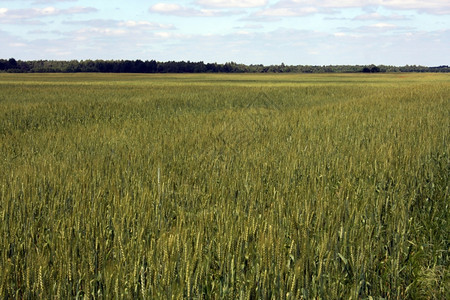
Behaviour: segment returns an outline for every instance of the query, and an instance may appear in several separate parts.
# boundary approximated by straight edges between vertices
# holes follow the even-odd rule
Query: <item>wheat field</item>
[[[448,74],[403,74],[189,74],[0,74],[0,297],[4,299],[66,299],[70,298],[119,299],[449,299],[449,268],[450,78]]]

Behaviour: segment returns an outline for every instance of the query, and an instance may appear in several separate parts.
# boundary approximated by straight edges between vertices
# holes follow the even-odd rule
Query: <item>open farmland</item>
[[[0,297],[5,298],[72,298],[78,296],[101,298],[285,299],[412,298],[449,299],[449,200],[450,76],[446,74],[235,75],[25,74],[0,74]]]

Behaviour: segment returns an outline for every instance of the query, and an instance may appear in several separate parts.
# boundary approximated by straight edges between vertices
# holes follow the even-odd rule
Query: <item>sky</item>
[[[418,65],[429,66],[450,65],[450,0],[180,0],[166,1],[126,0],[0,0],[0,58],[13,58],[21,60],[81,60],[92,59],[119,60],[124,59],[137,60],[215,62],[219,63],[232,62],[248,64],[325,65]]]

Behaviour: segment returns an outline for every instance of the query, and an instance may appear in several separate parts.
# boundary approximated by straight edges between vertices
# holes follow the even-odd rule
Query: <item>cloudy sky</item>
[[[166,61],[175,60],[214,62],[222,63],[230,61],[248,64],[286,64],[299,65],[357,64],[418,65],[433,66],[450,64],[450,0],[180,0],[166,1],[126,0],[0,0],[0,58],[14,58],[24,60],[47,59],[63,60],[74,59],[134,59]]]

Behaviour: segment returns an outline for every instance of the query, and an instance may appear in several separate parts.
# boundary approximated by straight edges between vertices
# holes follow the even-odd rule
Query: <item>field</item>
[[[53,74],[0,74],[0,298],[32,299],[36,298],[165,299],[449,299],[450,274],[449,270],[450,78],[449,74],[276,74],[209,75]]]

